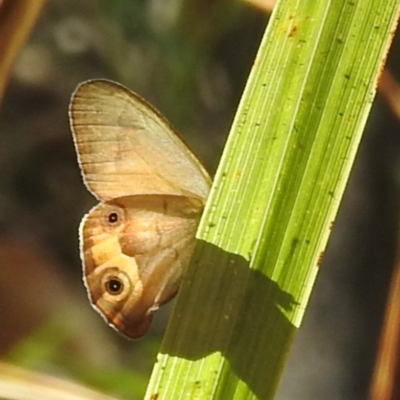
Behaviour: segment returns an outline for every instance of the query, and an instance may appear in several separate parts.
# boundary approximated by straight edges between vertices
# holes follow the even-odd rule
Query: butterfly
[[[79,165],[86,188],[100,201],[81,221],[79,232],[84,281],[91,304],[113,328],[128,338],[138,338],[145,334],[149,328],[154,312],[176,295],[184,271],[194,251],[196,230],[210,190],[211,180],[207,172],[200,162],[180,139],[166,119],[154,108],[142,98],[120,84],[106,80],[90,80],[79,85],[72,96],[69,108],[70,123]]]

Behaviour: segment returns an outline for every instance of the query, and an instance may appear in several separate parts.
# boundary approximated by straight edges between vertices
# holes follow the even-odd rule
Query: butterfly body
[[[72,98],[70,109],[71,123],[77,153],[84,180],[88,188],[101,201],[83,218],[80,228],[81,254],[84,266],[84,280],[92,305],[106,320],[109,324],[127,337],[134,338],[142,336],[148,329],[154,312],[177,293],[183,270],[189,262],[195,245],[195,234],[210,186],[210,178],[199,162],[174,133],[161,115],[139,97],[118,84],[108,81],[98,80],[84,83],[78,87]]]

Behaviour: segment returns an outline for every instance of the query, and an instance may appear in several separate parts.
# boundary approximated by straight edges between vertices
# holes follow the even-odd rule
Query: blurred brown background
[[[82,284],[77,231],[81,217],[95,202],[82,184],[70,133],[67,114],[70,95],[79,82],[93,78],[107,78],[121,82],[147,99],[163,112],[213,174],[217,166],[229,128],[268,17],[266,11],[243,2],[220,0],[114,0],[49,0],[43,8],[32,32],[20,51],[10,75],[0,111],[0,347],[2,359],[30,368],[75,380],[127,399],[142,399],[166,323],[170,307],[158,313],[150,333],[140,341],[128,342],[110,329],[90,307]],[[366,399],[371,378],[391,274],[396,257],[398,224],[400,135],[398,121],[381,95],[375,102],[353,174],[337,220],[305,322],[298,336],[278,395],[278,399]],[[395,42],[388,64],[394,76],[399,69],[398,47]]]

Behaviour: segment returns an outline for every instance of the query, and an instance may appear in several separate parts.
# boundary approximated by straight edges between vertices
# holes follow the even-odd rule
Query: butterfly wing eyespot
[[[121,206],[110,203],[105,203],[102,212],[102,217],[107,228],[105,229],[113,231],[118,227],[122,227],[125,221],[125,210]]]
[[[108,216],[108,220],[110,224],[114,224],[118,222],[119,218],[117,213],[115,212],[110,212]]]
[[[111,295],[118,295],[123,291],[124,287],[124,285],[121,279],[117,276],[110,276],[106,282],[105,281],[105,285],[104,289]]]
[[[129,294],[131,290],[131,282],[129,277],[126,273],[122,271],[117,267],[112,267],[106,270],[101,280],[101,285],[104,291],[104,297],[108,300],[114,302],[118,302],[124,300]]]

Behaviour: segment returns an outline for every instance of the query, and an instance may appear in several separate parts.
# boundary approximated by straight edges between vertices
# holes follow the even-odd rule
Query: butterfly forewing
[[[210,178],[201,164],[177,136],[169,124],[156,110],[137,95],[120,85],[106,80],[96,80],[83,83],[74,92],[70,107],[70,118],[74,140],[85,182],[92,193],[102,201],[133,194],[167,194],[196,196],[204,200],[208,195],[210,184]]]

